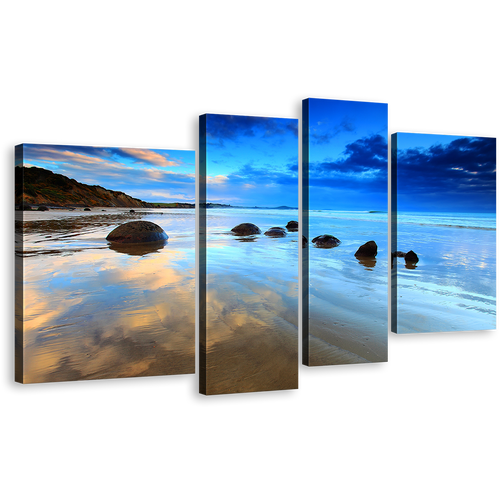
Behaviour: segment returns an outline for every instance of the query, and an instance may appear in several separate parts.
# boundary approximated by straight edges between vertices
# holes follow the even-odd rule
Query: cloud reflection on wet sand
[[[223,212],[212,211],[212,225],[207,242],[207,279],[206,394],[219,394],[292,389],[298,388],[298,233],[288,234],[283,238],[275,239],[260,235],[249,237],[238,237],[227,230],[248,218],[261,228],[284,224],[296,216],[274,212],[255,211],[240,218],[237,211],[227,210]]]
[[[194,245],[186,245],[167,245],[164,249],[141,255],[116,252],[107,247],[69,250],[61,255],[36,255],[23,258],[25,268],[24,297],[24,340],[25,382],[39,382],[194,373],[194,303],[195,289],[194,268]]]
[[[289,389],[297,388],[298,364],[296,297],[285,293],[289,283],[278,283],[285,292],[277,291],[276,284],[269,281],[257,283],[231,274],[225,276],[217,284],[211,285],[207,291],[207,321],[209,332],[207,344],[207,393],[212,394]],[[209,275],[209,281],[215,281],[215,277]]]
[[[428,225],[398,224],[398,249],[415,249],[420,259],[417,264],[406,264],[402,258],[395,259],[392,271],[393,287],[397,285],[397,321],[398,333],[482,330],[496,329],[496,231],[486,231],[482,229]]]

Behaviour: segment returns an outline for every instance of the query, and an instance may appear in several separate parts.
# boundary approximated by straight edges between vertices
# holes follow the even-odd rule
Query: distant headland
[[[251,206],[234,206],[229,204],[225,204],[206,202],[208,203],[200,203],[201,208],[222,208],[251,209],[274,210],[298,210],[298,208],[296,207],[283,206],[273,207]]]
[[[103,207],[132,208],[195,208],[195,204],[181,202],[163,203],[151,203],[135,198],[120,191],[109,190],[97,185],[88,185],[49,170],[38,167],[17,167],[15,169],[15,204],[21,206],[21,204],[40,206],[48,206],[54,208]]]
[[[195,203],[177,202],[147,202],[119,191],[110,190],[98,185],[88,185],[62,175],[40,167],[33,167],[15,166],[15,204],[21,209],[30,209],[30,207],[59,208],[107,207],[112,208],[160,208],[164,209],[175,208],[195,209]],[[252,206],[234,206],[229,204],[208,202],[199,204],[201,208],[232,209],[287,210],[298,210],[297,207],[282,206],[274,207]]]

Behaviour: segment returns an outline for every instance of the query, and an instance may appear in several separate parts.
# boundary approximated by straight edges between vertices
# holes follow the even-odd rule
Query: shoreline
[[[61,211],[72,211],[79,210],[84,211],[85,207],[96,210],[107,210],[128,211],[132,210],[137,213],[141,210],[159,210],[164,209],[168,210],[175,209],[196,209],[195,205],[189,206],[184,206],[190,204],[175,204],[179,206],[154,206],[150,207],[132,206],[102,206],[98,205],[94,206],[84,205],[76,205],[58,206],[47,204],[28,204],[32,207],[37,207],[29,210],[19,208],[17,203],[15,207],[15,212],[28,212]],[[40,207],[47,207],[48,210],[38,210]]]
[[[105,213],[67,212],[62,218],[60,212],[33,212],[25,221],[23,248],[26,253],[15,261],[23,280],[24,308],[16,317],[17,334],[16,346],[21,346],[25,362],[24,383],[183,374],[195,372],[195,241],[194,214],[187,210],[174,216],[151,210],[150,214],[171,233],[165,246],[126,245],[114,250],[105,237],[113,227],[135,216],[126,209]]]

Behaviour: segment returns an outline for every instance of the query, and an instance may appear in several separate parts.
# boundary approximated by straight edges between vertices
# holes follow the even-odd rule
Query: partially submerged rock
[[[306,237],[303,234],[302,239],[302,244],[303,248],[307,246],[307,242],[308,242]]]
[[[404,255],[404,258],[406,263],[416,263],[420,260],[419,259],[416,253],[411,250]]]
[[[326,234],[315,237],[315,238],[312,239],[312,243],[316,245],[318,247],[331,248],[340,245],[341,241],[332,235]]]
[[[31,205],[24,201],[19,205],[19,210],[24,211],[31,211],[32,209]]]
[[[393,268],[394,263],[394,259],[398,257],[406,259],[405,260],[405,267],[409,269],[413,269],[415,268],[415,264],[418,263],[419,259],[416,253],[411,250],[408,252],[397,251],[391,253],[391,268]]]
[[[371,240],[366,243],[360,246],[354,255],[356,256],[354,257],[375,257],[377,254],[377,250],[378,250],[376,242],[372,240]]]
[[[284,228],[280,227],[273,227],[264,233],[266,236],[275,237],[282,237],[286,236],[286,232]]]
[[[87,207],[83,209],[85,210],[83,211],[91,211],[91,209]]]
[[[167,240],[168,236],[160,226],[152,222],[139,220],[140,221],[133,221],[122,224],[109,233],[106,239],[111,242],[123,244],[136,243],[143,243],[163,241]]]
[[[292,232],[293,231],[298,231],[298,222],[296,221],[289,221],[286,226],[287,230]]]
[[[235,233],[237,235],[241,236],[245,236],[255,234],[261,234],[261,230],[255,225],[251,223],[243,223],[238,225],[231,229],[231,232]]]
[[[40,205],[42,206],[39,206],[37,210],[40,211],[47,211],[50,209],[46,206],[44,205]]]

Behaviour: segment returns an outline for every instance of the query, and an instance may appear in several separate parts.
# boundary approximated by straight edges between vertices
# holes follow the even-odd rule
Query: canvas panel
[[[25,144],[16,147],[16,381],[27,383],[195,373],[195,151]]]
[[[298,387],[298,123],[295,119],[208,114],[200,116],[200,392],[205,395],[291,389]],[[248,224],[237,229],[240,224]]]

